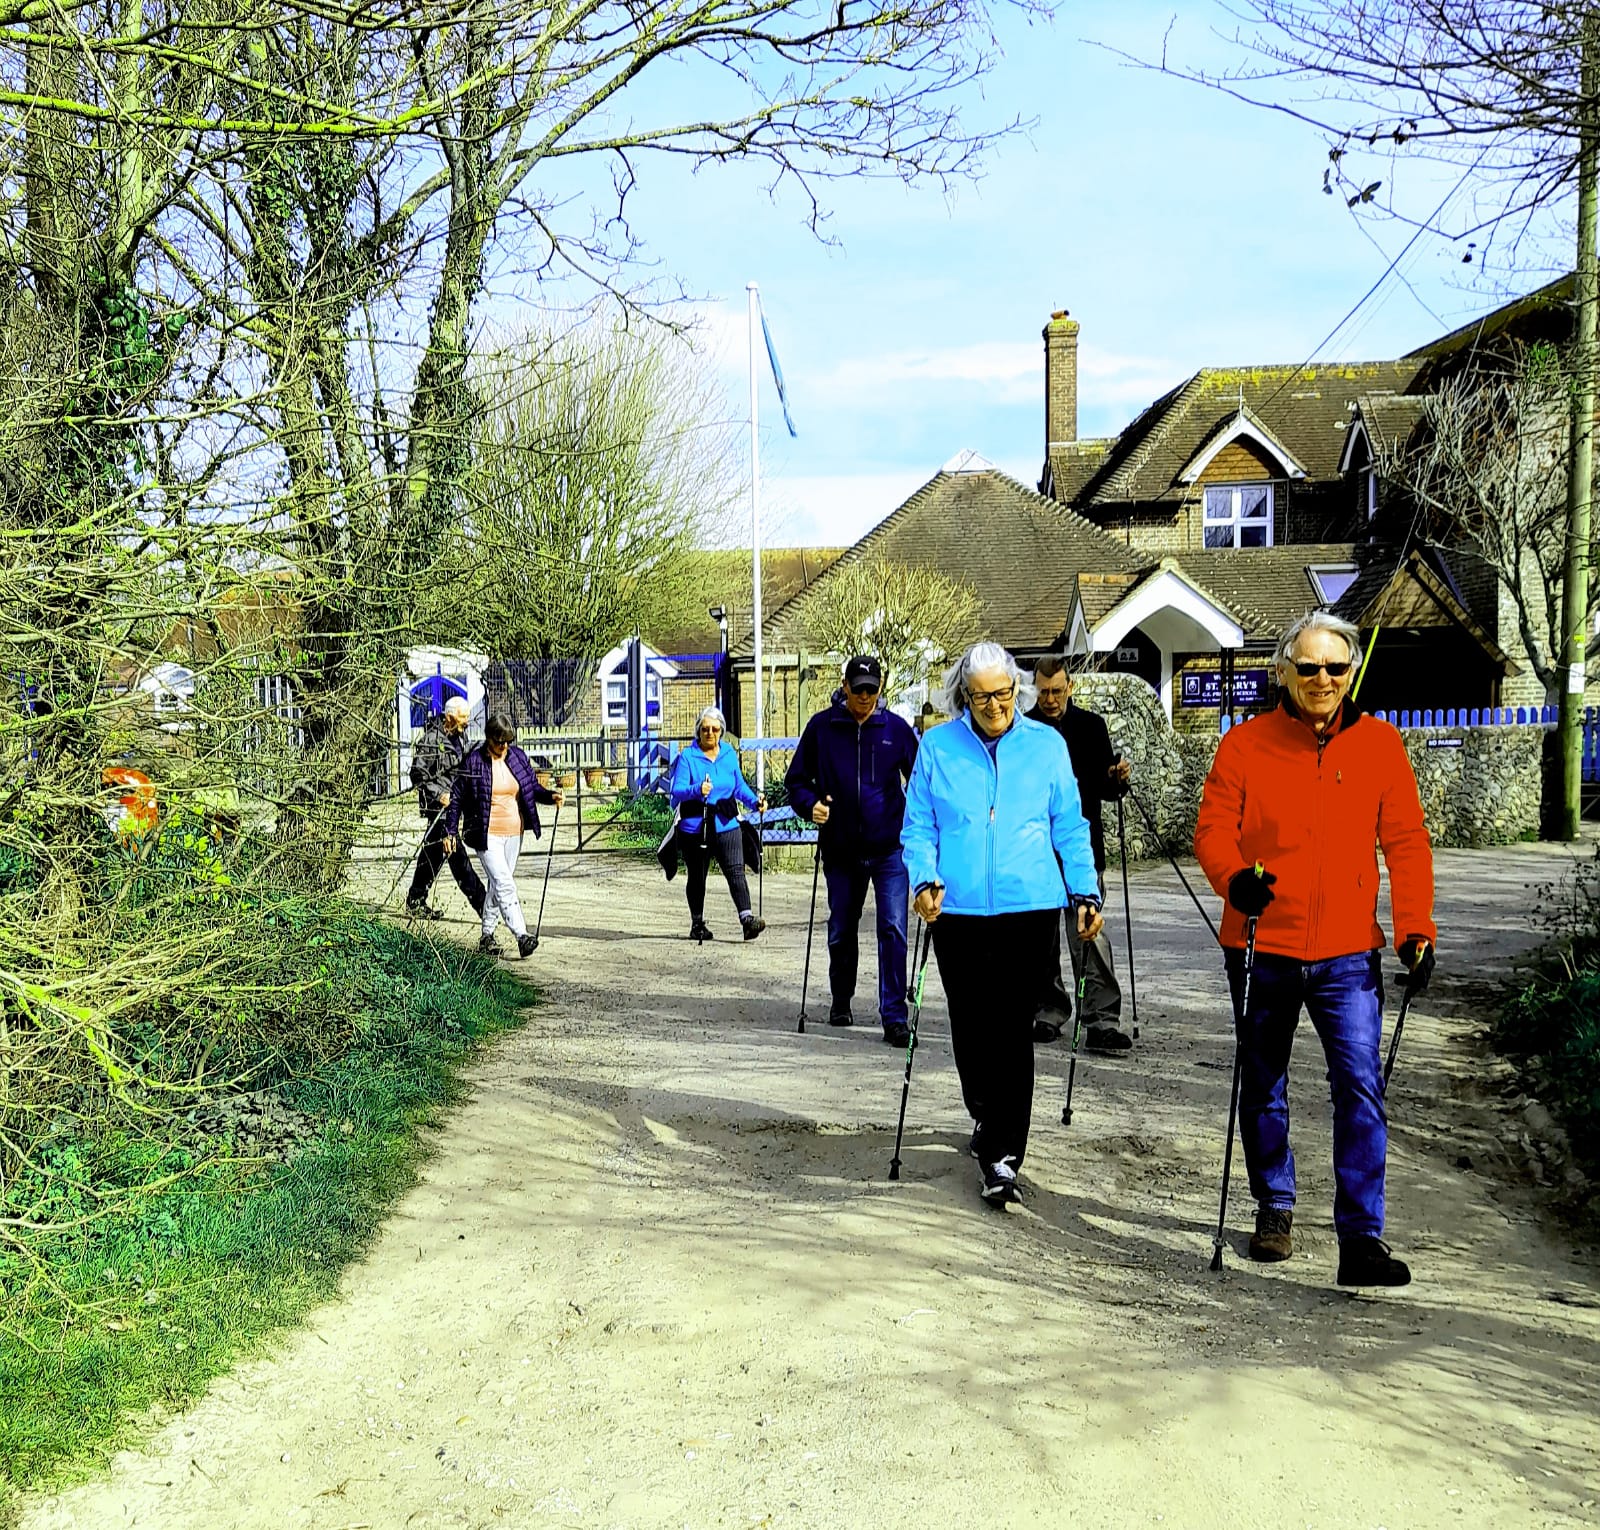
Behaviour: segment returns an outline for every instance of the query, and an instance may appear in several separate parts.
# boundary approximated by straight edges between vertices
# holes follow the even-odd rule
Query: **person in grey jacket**
[[[431,716],[414,748],[410,776],[418,795],[419,810],[427,825],[405,906],[411,917],[434,920],[443,919],[443,913],[426,901],[441,866],[447,862],[453,877],[480,919],[487,899],[485,887],[473,867],[465,848],[459,843],[447,849],[445,815],[454,782],[466,752],[466,731],[470,714],[467,702],[459,696],[447,700],[442,711]]]

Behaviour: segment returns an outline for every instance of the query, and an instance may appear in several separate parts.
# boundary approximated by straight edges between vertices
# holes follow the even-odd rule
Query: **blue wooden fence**
[[[1558,708],[1551,706],[1509,708],[1376,711],[1373,715],[1402,728],[1423,727],[1449,727],[1554,726],[1558,717]],[[1600,783],[1600,707],[1586,707],[1583,715],[1581,755],[1583,781]]]

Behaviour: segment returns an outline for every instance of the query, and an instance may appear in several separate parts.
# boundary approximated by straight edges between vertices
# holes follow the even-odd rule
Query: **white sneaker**
[[[981,1194],[986,1201],[1002,1207],[1009,1203],[1022,1201],[1016,1170],[1016,1159],[1010,1155],[994,1163],[981,1166],[982,1183]]]

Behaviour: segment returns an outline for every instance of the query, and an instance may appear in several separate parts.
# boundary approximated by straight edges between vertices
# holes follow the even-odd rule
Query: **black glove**
[[[1252,868],[1238,872],[1229,880],[1227,898],[1232,907],[1248,918],[1259,917],[1275,899],[1271,888],[1278,878],[1268,871]]]
[[[1409,998],[1414,998],[1426,991],[1435,963],[1433,944],[1424,937],[1408,936],[1399,949],[1399,956],[1406,969],[1401,978],[1403,991]]]

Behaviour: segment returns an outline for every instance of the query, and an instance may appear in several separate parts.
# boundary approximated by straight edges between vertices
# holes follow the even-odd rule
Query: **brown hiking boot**
[[[1278,1262],[1289,1259],[1292,1253],[1292,1211],[1264,1207],[1258,1209],[1254,1231],[1247,1250],[1251,1259],[1260,1262]]]

